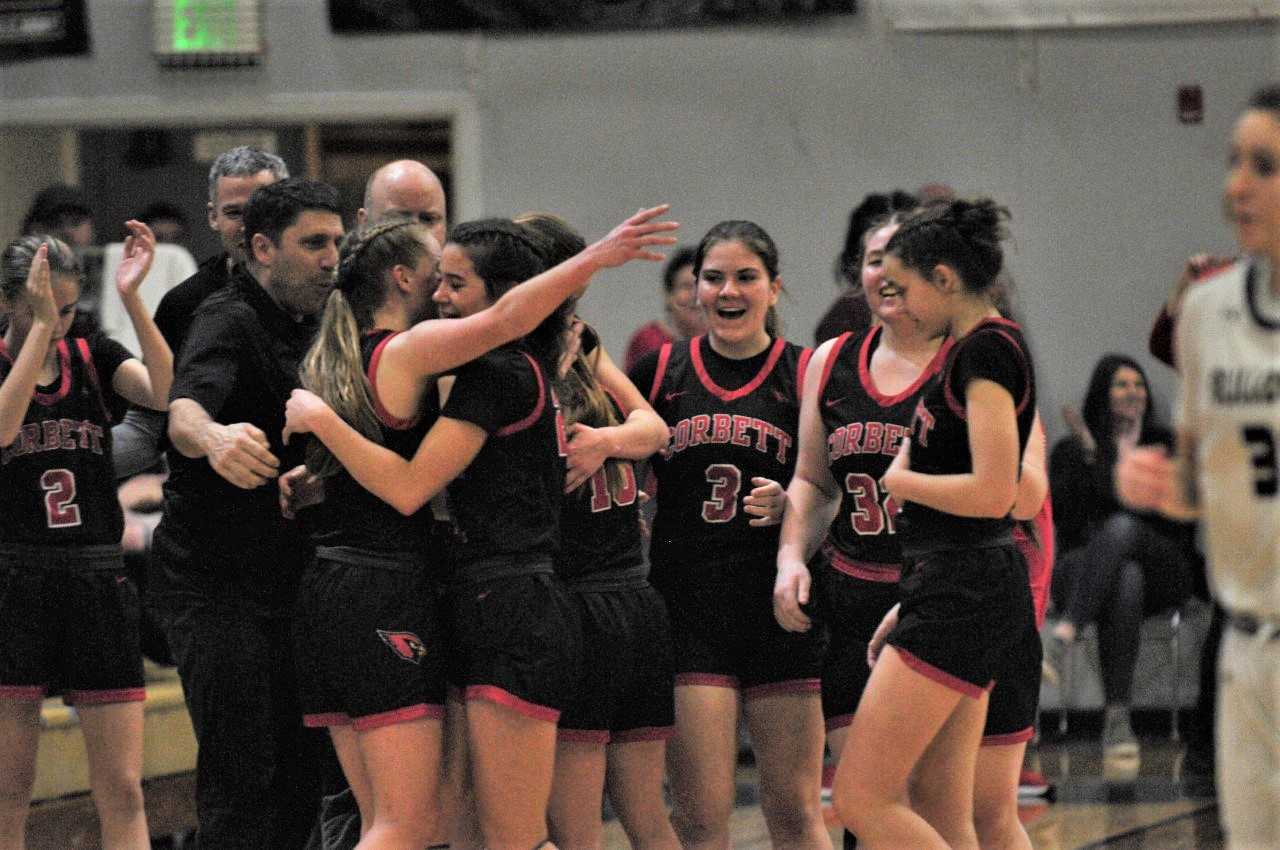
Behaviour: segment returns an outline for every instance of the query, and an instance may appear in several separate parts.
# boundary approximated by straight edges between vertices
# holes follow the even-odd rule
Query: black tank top
[[[15,441],[0,450],[0,486],[4,506],[0,511],[0,543],[48,545],[87,545],[120,544],[123,533],[123,514],[117,496],[111,449],[111,429],[89,340],[77,337],[60,339],[56,347],[60,373],[54,385],[37,387]],[[0,382],[7,378],[14,365],[10,353],[0,344]]]
[[[882,328],[876,327],[855,341],[849,332],[837,338],[827,358],[818,393],[819,410],[827,437],[827,453],[830,470],[841,493],[841,509],[831,526],[828,538],[833,567],[847,574],[873,581],[894,582],[900,573],[902,554],[896,531],[898,507],[881,487],[881,480],[901,446],[903,437],[910,432],[912,417],[920,390],[940,369],[950,344],[944,345],[913,384],[894,396],[883,395],[875,386],[871,372],[872,356],[882,340]]]
[[[561,426],[554,395],[536,358],[514,346],[494,350],[460,368],[441,415],[475,424],[487,431],[488,438],[468,468],[448,486],[449,503],[458,532],[452,581],[463,582],[492,577],[553,571],[553,560],[560,547],[559,523],[566,466],[559,450]]]
[[[356,548],[380,552],[423,552],[432,513],[428,505],[407,517],[359,484],[350,474],[343,470],[325,480],[326,499],[311,516],[312,539],[316,546]],[[396,332],[380,329],[365,334],[361,341],[362,362],[369,384],[380,426],[378,442],[402,457],[411,459],[439,413],[438,397],[434,382],[424,393],[418,414],[410,420],[399,420],[386,411],[377,396],[376,377],[381,355],[387,343],[396,336]]]
[[[573,584],[624,586],[643,584],[645,576],[639,518],[638,486],[633,464],[622,460],[619,464],[624,481],[616,494],[610,491],[604,466],[575,491],[564,496],[561,515],[562,550],[556,562],[556,571],[565,580]],[[622,412],[616,401],[610,400],[621,419]]]
[[[729,565],[746,560],[756,562],[775,558],[780,526],[750,527],[752,516],[742,511],[742,500],[754,487],[752,477],[769,478],[786,487],[794,470],[801,386],[811,350],[776,338],[760,355],[737,361],[717,355],[703,336],[685,342],[669,343],[658,352],[655,371],[649,387],[638,384],[669,428],[671,442],[652,462],[659,485],[650,556],[656,574],[673,564]]]

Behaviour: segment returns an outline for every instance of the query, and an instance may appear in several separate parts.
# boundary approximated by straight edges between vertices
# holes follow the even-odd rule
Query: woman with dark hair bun
[[[1126,509],[1115,496],[1114,468],[1122,453],[1137,446],[1155,445],[1171,451],[1174,435],[1157,421],[1145,372],[1135,359],[1110,353],[1100,359],[1093,370],[1083,404],[1083,421],[1075,422],[1072,435],[1056,444],[1049,460],[1059,560],[1052,587],[1053,601],[1062,618],[1052,631],[1051,651],[1059,660],[1084,627],[1096,622],[1106,711],[1103,733],[1104,754],[1111,758],[1134,758],[1140,749],[1130,723],[1131,694],[1143,618],[1184,602],[1192,589],[1194,526]]]
[[[728,825],[733,806],[739,711],[746,718],[760,771],[761,805],[775,847],[828,847],[830,839],[821,816],[820,781],[823,740],[819,677],[826,638],[822,629],[801,633],[785,632],[772,615],[772,598],[779,523],[794,465],[801,389],[810,352],[778,336],[775,307],[781,288],[776,244],[760,226],[748,221],[724,221],[703,237],[695,256],[698,301],[707,319],[707,335],[667,345],[637,364],[630,376],[670,428],[670,444],[652,461],[659,485],[651,546],[652,580],[670,610],[676,658],[676,733],[667,750],[674,825],[684,847],[717,848],[729,845]]]
[[[879,655],[850,728],[833,790],[835,809],[863,846],[874,848],[978,848],[973,811],[975,768],[986,719],[990,684],[1010,669],[1009,656],[1019,657],[1038,676],[1040,658],[1026,564],[1014,541],[1011,513],[1020,503],[1019,471],[1035,418],[1035,384],[1030,355],[1017,325],[1000,317],[992,301],[993,286],[1004,261],[1000,246],[1007,212],[988,200],[958,201],[925,209],[907,219],[885,247],[884,278],[927,334],[947,334],[953,341],[938,375],[926,386],[914,410],[912,432],[882,478],[883,489],[903,508],[897,526],[903,557],[899,603],[876,632],[870,652]]]

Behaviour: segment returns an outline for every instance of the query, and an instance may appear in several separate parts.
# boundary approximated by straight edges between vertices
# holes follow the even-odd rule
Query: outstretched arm
[[[123,259],[116,273],[116,288],[134,329],[142,352],[142,362],[133,359],[123,362],[112,377],[113,388],[123,397],[136,404],[156,410],[165,410],[173,376],[173,354],[139,295],[139,289],[152,264],[155,252],[155,236],[146,224],[133,219],[125,223],[131,232],[124,244]]]
[[[568,298],[582,293],[598,271],[636,260],[660,261],[665,258],[654,247],[675,244],[675,237],[667,235],[678,228],[678,223],[656,220],[670,209],[668,204],[638,211],[606,236],[566,261],[510,290],[489,308],[462,319],[427,320],[392,339],[384,349],[383,362],[415,384],[426,376],[445,372],[530,332]]]

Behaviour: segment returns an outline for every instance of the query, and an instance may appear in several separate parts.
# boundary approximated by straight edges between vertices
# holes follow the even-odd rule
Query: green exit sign
[[[160,64],[171,67],[201,67],[256,64],[263,53],[261,0],[153,0],[153,19],[155,51]]]

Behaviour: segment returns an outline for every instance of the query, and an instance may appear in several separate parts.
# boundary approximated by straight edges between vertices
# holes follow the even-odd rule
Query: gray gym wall
[[[1227,135],[1237,111],[1255,86],[1279,77],[1277,27],[1264,23],[1045,33],[903,34],[891,32],[874,0],[849,21],[804,28],[521,38],[466,36],[334,37],[319,0],[265,0],[268,54],[261,68],[243,70],[163,71],[150,58],[150,4],[141,0],[89,0],[92,55],[0,66],[0,177],[5,184],[0,223],[8,239],[33,191],[60,173],[55,133],[21,129],[73,122],[95,103],[119,106],[98,124],[136,124],[145,114],[192,124],[234,106],[259,124],[277,113],[350,116],[364,96],[386,103],[411,95],[465,115],[456,205],[464,215],[507,214],[530,208],[558,211],[593,236],[642,204],[670,200],[690,242],[721,218],[752,218],[768,228],[780,245],[788,298],[782,306],[788,336],[808,343],[815,320],[834,295],[831,271],[850,207],[867,191],[946,180],[964,194],[990,194],[1014,211],[1011,265],[1040,366],[1042,407],[1052,436],[1062,433],[1057,406],[1079,400],[1092,363],[1108,349],[1142,354],[1152,315],[1188,253],[1232,248],[1218,210]],[[632,328],[658,312],[657,268],[636,266],[601,276],[582,307],[617,359]],[[1189,82],[1204,87],[1204,123],[1182,126],[1175,115],[1176,88]],[[1151,375],[1167,407],[1173,380],[1157,365]]]

